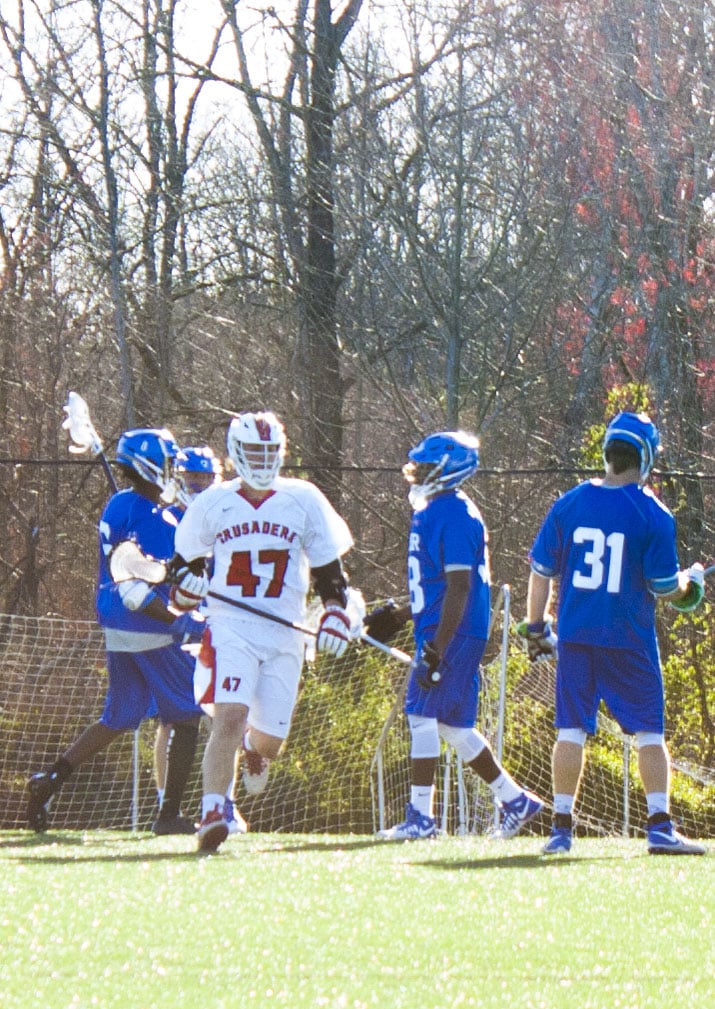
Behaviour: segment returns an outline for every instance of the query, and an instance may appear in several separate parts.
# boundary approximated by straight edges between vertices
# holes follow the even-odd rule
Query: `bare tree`
[[[280,25],[290,38],[286,69],[281,92],[264,96],[253,84],[244,34],[239,22],[237,1],[224,0],[224,7],[231,26],[238,62],[238,85],[246,97],[271,174],[274,198],[279,205],[290,251],[293,286],[299,313],[299,334],[296,347],[295,370],[300,391],[303,444],[306,462],[319,468],[319,480],[329,492],[333,481],[329,474],[342,457],[344,380],[341,371],[341,352],[338,339],[336,307],[337,293],[333,141],[336,111],[336,76],[341,50],[359,14],[363,0],[349,0],[334,18],[330,0],[299,0],[291,26]],[[301,144],[306,157],[303,171],[299,155]],[[301,142],[294,140],[296,126],[301,132]]]

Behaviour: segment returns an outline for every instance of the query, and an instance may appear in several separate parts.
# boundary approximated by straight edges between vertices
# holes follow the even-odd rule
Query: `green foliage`
[[[341,660],[320,656],[305,669],[292,729],[285,753],[272,767],[270,801],[241,802],[252,829],[289,830],[294,822],[292,810],[300,805],[302,821],[320,823],[329,831],[372,832],[372,809],[369,770],[382,727],[394,702],[397,687],[405,670],[378,650],[367,646],[353,649]]]
[[[629,383],[622,386],[615,386],[607,393],[604,414],[604,421],[590,426],[584,435],[581,447],[578,464],[585,468],[598,468],[602,466],[602,447],[607,425],[614,416],[623,411],[652,413],[653,407],[650,393],[647,386],[637,383]]]
[[[663,666],[667,708],[667,726],[671,749],[675,758],[703,766],[711,766],[715,755],[715,725],[712,708],[715,701],[715,646],[711,631],[713,613],[711,603],[705,602],[696,612],[687,614],[674,614],[667,636]]]

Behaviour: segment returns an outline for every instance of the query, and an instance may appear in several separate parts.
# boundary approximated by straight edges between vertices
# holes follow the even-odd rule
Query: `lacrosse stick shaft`
[[[360,640],[377,648],[394,658],[403,663],[408,664],[412,662],[411,656],[399,649],[392,647],[387,644],[380,641],[363,632],[358,636]]]
[[[314,637],[317,637],[317,630],[291,621],[253,606],[249,604],[210,590],[208,596],[218,600],[234,607],[264,618],[292,629]]]
[[[97,454],[104,471],[113,494],[114,493],[118,493],[119,488],[108,460],[103,450],[102,450]]]

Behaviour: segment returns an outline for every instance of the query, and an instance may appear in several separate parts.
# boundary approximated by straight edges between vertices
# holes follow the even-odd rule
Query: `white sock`
[[[646,794],[647,809],[649,817],[659,813],[669,813],[669,801],[667,793],[654,792]]]
[[[576,796],[564,793],[555,793],[553,797],[553,810],[555,814],[563,814],[568,815],[572,814]]]
[[[157,797],[159,808],[163,804],[163,800],[165,791],[164,788],[157,788]]]
[[[435,786],[421,786],[411,785],[411,805],[415,808],[423,815],[433,818],[433,814]]]
[[[493,782],[489,783],[489,787],[497,799],[501,802],[509,802],[520,797],[523,793],[523,789],[503,770]]]
[[[225,797],[223,795],[214,793],[208,793],[202,796],[202,819],[205,819],[208,813],[216,809],[223,814]]]

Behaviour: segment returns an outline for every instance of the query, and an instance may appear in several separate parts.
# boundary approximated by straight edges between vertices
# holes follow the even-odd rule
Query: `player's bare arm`
[[[470,591],[472,575],[471,569],[460,569],[451,569],[446,572],[446,591],[440,614],[440,621],[432,644],[438,654],[442,656],[457,630],[463,618]]]
[[[552,580],[532,570],[529,578],[527,600],[527,623],[533,624],[545,621],[550,607],[552,592]]]

